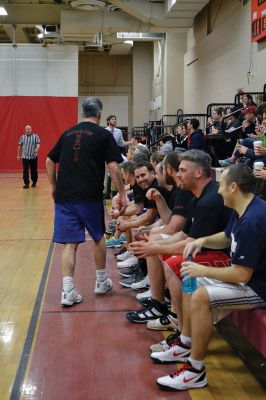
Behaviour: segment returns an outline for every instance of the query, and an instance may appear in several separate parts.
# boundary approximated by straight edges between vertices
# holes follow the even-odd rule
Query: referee
[[[31,172],[32,187],[36,187],[36,185],[38,178],[37,164],[38,158],[38,153],[40,146],[40,140],[39,136],[33,133],[31,125],[25,125],[25,133],[20,138],[18,145],[18,152],[17,159],[22,159],[23,167],[23,176],[24,184],[23,189],[28,189],[30,181],[29,176],[29,167]],[[22,154],[20,153],[22,148]]]

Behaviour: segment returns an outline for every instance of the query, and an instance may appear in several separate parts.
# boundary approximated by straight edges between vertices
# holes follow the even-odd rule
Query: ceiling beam
[[[21,5],[17,4],[5,4],[5,8],[9,14],[6,16],[0,16],[0,24],[29,24],[36,25],[34,24],[56,25],[60,23],[60,11],[67,9],[65,5],[48,4],[25,4]]]
[[[16,26],[15,37],[15,42],[18,43],[28,43],[30,42],[28,37],[25,33],[22,26]],[[3,27],[5,31],[10,39],[11,42],[13,42],[14,36],[14,29],[12,25],[3,25]]]

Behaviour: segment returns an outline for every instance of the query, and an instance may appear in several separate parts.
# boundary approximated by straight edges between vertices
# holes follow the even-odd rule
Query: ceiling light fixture
[[[8,14],[5,8],[1,6],[0,9],[0,16],[7,16]]]

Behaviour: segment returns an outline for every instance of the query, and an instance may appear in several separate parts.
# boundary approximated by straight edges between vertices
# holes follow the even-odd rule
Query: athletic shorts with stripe
[[[266,307],[265,301],[259,296],[246,284],[225,283],[218,280],[201,277],[196,279],[198,288],[203,287],[207,290],[209,298],[213,321],[215,323],[222,319],[233,311],[241,309],[249,309]],[[228,255],[220,251],[205,251],[207,252],[199,253],[193,260],[193,262],[212,267],[229,267],[231,264]],[[182,255],[177,255],[169,258],[161,257],[164,262],[165,268],[169,268],[180,282],[182,281],[180,273],[181,264],[184,260]]]

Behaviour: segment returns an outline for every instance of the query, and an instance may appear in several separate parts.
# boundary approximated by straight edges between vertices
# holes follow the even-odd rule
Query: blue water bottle
[[[191,294],[196,291],[197,287],[197,279],[194,277],[191,278],[185,281],[183,280],[188,276],[187,274],[183,276],[182,287],[182,292],[185,293]],[[190,255],[184,260],[187,261],[192,261],[192,256]]]

